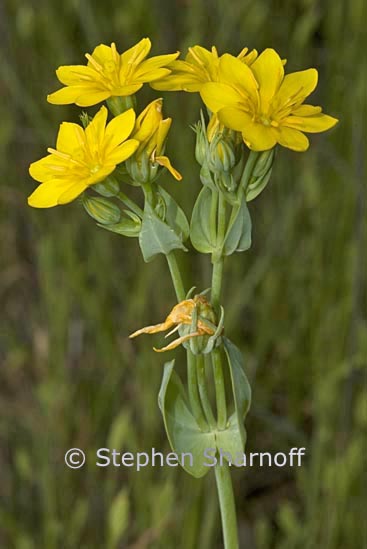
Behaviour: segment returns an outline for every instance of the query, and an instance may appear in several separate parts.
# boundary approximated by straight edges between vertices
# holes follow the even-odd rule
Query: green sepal
[[[202,253],[212,253],[216,248],[216,243],[212,241],[210,228],[212,192],[208,186],[204,186],[199,194],[193,209],[190,227],[190,236],[192,244],[196,250]]]
[[[122,218],[118,223],[106,225],[107,224],[98,224],[98,226],[105,229],[118,234],[128,237],[138,237],[140,233],[142,225],[141,219],[137,215],[132,212],[128,210],[123,210],[128,217],[129,218]]]
[[[156,255],[161,254],[168,255],[173,249],[180,249],[187,251],[180,236],[166,223],[160,218],[147,200],[146,199],[141,229],[139,236],[139,243],[145,263],[151,261]]]
[[[200,478],[206,475],[211,468],[204,465],[206,459],[204,453],[207,448],[216,448],[215,433],[209,431],[205,432],[201,431],[189,408],[188,401],[183,384],[177,374],[173,370],[175,361],[173,360],[164,365],[164,372],[158,398],[158,402],[163,418],[168,439],[173,451],[180,456],[183,453],[190,453],[193,457],[191,466],[190,461],[187,457],[182,464],[183,467],[188,473],[196,478]]]
[[[251,247],[251,240],[252,224],[251,219],[245,198],[243,197],[239,206],[234,206],[233,212],[231,218],[225,238],[223,249],[223,255],[227,256],[232,254],[235,252],[243,252]]]

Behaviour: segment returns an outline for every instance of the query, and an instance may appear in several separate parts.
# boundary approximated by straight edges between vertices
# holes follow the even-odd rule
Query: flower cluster
[[[91,186],[98,192],[98,185],[119,168],[133,184],[144,185],[154,182],[163,168],[167,169],[177,181],[182,178],[164,153],[167,136],[172,120],[162,116],[162,99],[153,100],[138,116],[130,107],[135,104],[134,94],[146,83],[156,90],[198,92],[211,115],[205,139],[206,157],[202,162],[202,181],[206,170],[221,171],[222,186],[224,190],[235,189],[233,170],[243,156],[244,146],[253,151],[269,151],[278,144],[296,151],[305,151],[310,144],[304,133],[315,133],[327,130],[337,124],[337,119],[323,113],[321,107],[303,103],[316,87],[318,74],[314,68],[288,74],[284,72],[285,61],[272,49],[267,49],[259,55],[257,51],[245,48],[236,56],[226,53],[220,56],[214,46],[210,51],[198,45],[190,48],[184,61],[177,59],[179,52],[147,58],[151,48],[150,40],[145,38],[120,55],[114,43],[109,46],[102,44],[96,47],[92,54],[86,54],[87,65],[60,66],[55,73],[64,87],[48,96],[48,102],[55,104],[74,104],[86,107],[105,101],[115,117],[107,124],[108,110],[103,106],[90,122],[88,117],[84,128],[77,124],[65,122],[61,124],[55,148],[48,148],[49,155],[31,164],[30,175],[41,184],[29,197],[30,206],[43,208],[71,202]]]
[[[266,49],[259,56],[255,50],[249,53],[246,47],[237,58],[229,54],[224,54],[219,57],[214,47],[211,52],[200,47],[190,48],[186,61],[175,61],[171,63],[172,73],[151,84],[157,90],[181,90],[193,92],[199,92],[205,104],[211,112],[216,113],[223,126],[241,133],[244,142],[250,150],[258,151],[269,150],[278,143],[283,146],[298,151],[306,151],[309,145],[308,138],[301,132],[316,133],[330,129],[337,123],[337,119],[322,113],[321,107],[303,104],[305,100],[316,88],[318,77],[317,69],[310,69],[284,75],[284,63],[274,49]]]
[[[96,47],[92,54],[86,54],[87,65],[61,66],[56,72],[58,79],[66,86],[46,97],[51,104],[75,104],[83,107],[92,106],[106,100],[109,107],[109,101],[120,99],[119,113],[107,124],[108,110],[103,105],[91,121],[85,113],[81,117],[85,127],[74,123],[64,122],[60,126],[55,148],[48,148],[49,155],[31,164],[29,170],[31,176],[37,181],[41,183],[28,199],[28,205],[39,208],[46,208],[71,202],[90,187],[106,196],[100,184],[128,159],[133,183],[139,184],[150,182],[158,176],[160,167],[167,168],[178,181],[182,178],[179,172],[173,168],[168,157],[163,154],[172,118],[163,119],[161,99],[151,102],[138,117],[128,101],[145,83],[151,83],[170,74],[172,70],[167,67],[180,53],[176,53],[147,58],[151,47],[151,41],[146,37],[120,56],[114,43],[109,46],[102,44]],[[143,162],[145,169],[145,177],[138,176]],[[112,114],[116,114],[116,105],[113,106]]]

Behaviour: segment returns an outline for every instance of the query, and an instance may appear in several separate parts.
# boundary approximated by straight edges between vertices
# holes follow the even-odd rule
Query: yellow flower
[[[201,97],[209,109],[218,115],[219,120],[224,126],[242,133],[243,140],[250,149],[257,151],[272,149],[277,143],[283,146],[298,151],[305,151],[309,145],[308,139],[302,132],[316,133],[324,131],[334,126],[339,120],[322,113],[321,107],[303,104],[306,97],[312,93],[317,84],[318,74],[315,68],[284,75],[283,61],[273,49],[266,49],[256,60],[250,68],[231,55],[223,54],[219,64],[219,82],[205,84],[201,90]]]
[[[63,122],[60,127],[57,139],[56,149],[48,148],[49,155],[31,164],[29,170],[30,175],[37,181],[42,182],[28,199],[28,204],[33,207],[44,208],[50,207],[71,202],[88,187],[104,180],[109,174],[113,172],[116,166],[133,154],[139,145],[138,141],[134,139],[127,139],[133,130],[135,119],[135,112],[131,109],[113,119],[106,126],[107,109],[102,106],[85,130],[78,124]]]
[[[172,331],[168,333],[166,337],[173,333],[183,326],[191,326],[193,314],[196,308],[198,312],[198,317],[195,331],[187,333],[173,341],[168,345],[161,349],[153,348],[157,352],[162,352],[171,350],[190,339],[207,335],[213,335],[217,329],[214,323],[214,316],[207,300],[201,295],[197,295],[192,299],[188,299],[181,302],[174,307],[164,322],[156,325],[145,327],[133,333],[128,337],[133,338],[142,334],[152,334],[164,331],[174,327]],[[199,316],[202,312],[205,316]]]
[[[176,180],[181,180],[183,176],[172,166],[168,157],[164,155],[165,145],[168,133],[172,122],[171,118],[163,119],[162,110],[163,101],[161,98],[151,102],[141,113],[136,119],[135,128],[131,136],[141,143],[135,154],[129,161],[127,166],[133,178],[143,182],[152,181],[159,165],[167,168]]]
[[[162,79],[160,79],[151,84],[154,89],[164,91],[177,91],[181,90],[189,92],[198,92],[206,82],[214,82],[218,80],[218,71],[220,58],[214,45],[210,51],[200,46],[189,47],[189,52],[186,57],[185,61],[179,60],[174,61],[168,66],[173,72]],[[257,51],[253,50],[248,53],[248,48],[244,48],[238,55],[238,59],[242,62],[248,65],[252,64],[257,56]]]
[[[171,72],[166,66],[178,57],[179,52],[167,55],[162,55],[146,59],[151,47],[149,38],[145,38],[121,55],[117,51],[114,42],[109,46],[102,44],[96,47],[91,55],[86,53],[88,61],[87,66],[81,65],[62,66],[57,69],[56,73],[59,80],[65,87],[47,96],[49,103],[58,104],[69,104],[74,103],[80,106],[91,106],[114,96],[128,96],[137,92],[143,85],[166,76]]]

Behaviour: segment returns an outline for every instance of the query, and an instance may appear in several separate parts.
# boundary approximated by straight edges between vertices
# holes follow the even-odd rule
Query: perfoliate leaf
[[[192,244],[196,250],[202,253],[212,253],[216,248],[216,243],[212,241],[210,226],[211,212],[212,192],[209,187],[204,186],[199,194],[193,209],[190,227],[190,236]]]
[[[250,407],[251,401],[251,388],[245,373],[243,365],[243,358],[239,349],[227,338],[223,337],[225,352],[227,356],[230,371],[235,410],[229,421],[229,426],[228,433],[223,432],[222,438],[223,442],[227,442],[233,447],[243,447],[233,453],[240,452],[244,452],[244,448],[246,440],[246,432],[244,426],[244,420]],[[233,431],[234,441],[228,440],[228,434]]]
[[[146,262],[151,261],[157,254],[164,254],[166,255],[175,249],[179,249],[186,250],[181,237],[166,223],[159,218],[157,214],[152,208],[148,201],[146,201],[145,206],[141,230],[139,236],[139,242],[143,257]]]
[[[206,461],[205,452],[208,448],[216,448],[215,441],[215,433],[201,431],[194,418],[189,408],[184,388],[177,374],[173,370],[174,364],[174,360],[165,364],[163,377],[158,399],[159,406],[162,414],[167,434],[172,450],[179,456],[184,453],[189,453],[192,457],[192,463],[190,463],[190,458],[186,458],[181,461],[183,468],[190,474],[196,478],[203,477],[209,471],[209,467],[204,465]]]
[[[163,198],[166,205],[166,215],[165,220],[168,225],[176,232],[176,234],[182,238],[183,242],[186,241],[189,235],[189,224],[185,214],[175,201],[170,194],[161,187],[159,187],[159,192]]]

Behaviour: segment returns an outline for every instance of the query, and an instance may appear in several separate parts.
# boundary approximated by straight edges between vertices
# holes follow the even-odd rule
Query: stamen
[[[103,67],[88,53],[84,55],[87,59],[93,66],[96,70],[102,74],[103,74]]]

